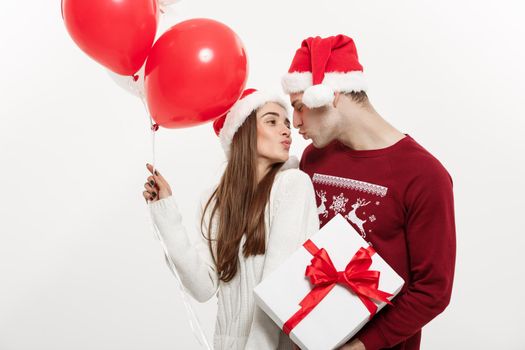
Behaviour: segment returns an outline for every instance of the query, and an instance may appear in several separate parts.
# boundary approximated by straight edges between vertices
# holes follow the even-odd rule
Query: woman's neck
[[[265,158],[259,157],[257,161],[257,177],[256,179],[258,184],[261,181],[268,172],[270,170],[271,166],[270,162]]]

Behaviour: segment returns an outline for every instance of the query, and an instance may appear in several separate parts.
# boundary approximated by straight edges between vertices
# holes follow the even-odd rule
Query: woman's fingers
[[[157,180],[156,182],[155,179],[153,176],[149,176],[147,179],[147,183],[149,183],[152,187],[154,186],[158,186]]]
[[[156,186],[152,185],[151,184],[150,182],[146,182],[145,184],[144,182],[144,187],[147,191],[151,193],[151,192],[156,191],[154,192],[158,192],[158,188]]]
[[[160,176],[156,170],[154,170],[152,164],[146,164],[147,169],[152,175],[148,176],[147,180],[144,184],[145,191],[143,191],[143,196],[147,201],[156,201],[160,199],[165,197],[170,194],[169,186],[165,180]]]
[[[159,197],[159,192],[160,192],[152,178],[150,177],[146,183],[144,183],[144,187],[147,191],[143,191],[143,195],[146,200],[146,201],[151,200],[156,201]]]
[[[152,175],[155,181],[162,184],[166,186],[168,186],[168,183],[158,171],[157,169],[153,169],[153,165],[147,163],[146,166],[148,170]]]
[[[150,192],[148,191],[143,191],[143,197],[147,200],[145,201],[150,201],[154,200],[154,198]]]
[[[152,164],[147,163],[146,166],[148,170],[152,175],[149,176],[147,180],[151,184],[153,181],[152,187],[156,188],[157,192],[157,198],[160,199],[166,198],[172,195],[171,188],[169,184],[157,170],[153,168]]]
[[[155,170],[153,169],[153,165],[152,165],[148,163],[146,163],[146,166],[149,172],[153,175],[155,175],[155,171],[158,175],[158,170],[157,172],[155,168]]]
[[[143,191],[143,196],[148,200],[157,200],[158,198],[158,194],[156,190],[145,190],[147,191]]]
[[[157,179],[156,179],[152,176],[147,177],[147,181],[144,185],[144,186],[147,190],[156,191],[157,195],[162,193],[169,192],[168,188],[170,187],[165,185]]]

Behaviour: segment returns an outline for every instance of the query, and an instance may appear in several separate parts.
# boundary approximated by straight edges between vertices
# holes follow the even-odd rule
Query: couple
[[[343,215],[405,281],[404,287],[393,301],[394,306],[387,306],[341,349],[419,349],[422,327],[445,309],[450,300],[455,264],[455,231],[452,181],[444,166],[410,136],[401,133],[389,124],[374,110],[365,92],[365,83],[353,39],[343,35],[325,38],[316,37],[304,40],[294,57],[289,71],[281,81],[293,107],[293,126],[312,143],[303,153],[299,169],[295,169],[289,156],[291,133],[286,101],[254,90],[247,90],[227,115],[215,121],[214,128],[227,155],[228,163],[218,186],[203,197],[197,232],[193,234],[185,230],[169,185],[163,177],[147,165],[150,172],[143,194],[151,208],[154,220],[166,244],[186,289],[199,301],[203,302],[218,294],[218,311],[214,340],[214,349],[291,349],[296,346],[254,302],[253,288],[297,249],[311,235],[337,214]]]

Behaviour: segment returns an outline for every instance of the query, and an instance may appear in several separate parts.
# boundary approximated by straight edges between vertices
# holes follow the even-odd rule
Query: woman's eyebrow
[[[281,116],[277,113],[273,112],[267,112],[261,116],[261,118],[267,115],[273,115],[279,117]]]

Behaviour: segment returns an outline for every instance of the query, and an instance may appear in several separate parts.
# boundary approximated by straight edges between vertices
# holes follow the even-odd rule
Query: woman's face
[[[270,165],[276,163],[287,161],[289,157],[289,151],[292,140],[291,139],[290,121],[288,120],[286,110],[278,104],[273,102],[268,102],[257,110],[256,114],[257,122],[257,152],[260,159],[267,162]]]

